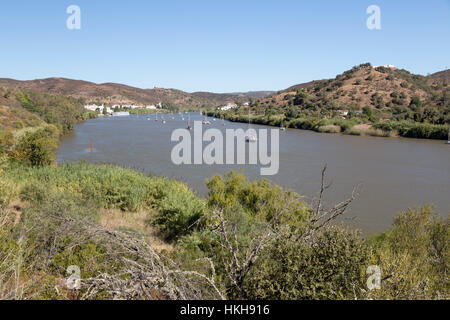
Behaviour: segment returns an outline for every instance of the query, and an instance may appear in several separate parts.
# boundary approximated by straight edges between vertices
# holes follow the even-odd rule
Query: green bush
[[[202,223],[201,219],[205,213],[206,206],[204,202],[196,197],[188,187],[183,184],[166,181],[158,187],[161,195],[157,200],[157,206],[161,213],[152,220],[153,224],[158,227],[161,232],[167,240],[172,240],[187,234],[200,227]]]
[[[7,129],[2,129],[4,128],[0,126],[0,158],[9,152],[14,143],[14,136],[11,130]]]
[[[433,139],[446,140],[448,136],[448,125],[437,125],[425,123],[419,123],[407,121],[389,121],[387,122],[374,124],[374,128],[382,130],[388,132],[393,131],[397,131],[399,135],[405,137],[414,138]]]
[[[14,128],[18,129],[22,129],[24,126],[23,122],[19,120],[20,121],[15,121],[11,124],[13,124]]]
[[[396,217],[392,229],[380,235],[372,237],[369,242],[374,251],[374,255],[371,259],[371,264],[379,266],[383,272],[382,276],[387,279],[381,283],[381,290],[374,290],[370,292],[369,298],[394,299],[425,299],[448,298],[450,293],[450,284],[448,280],[448,272],[450,265],[450,228],[449,219],[444,220],[437,215],[429,205],[423,208],[413,209],[401,213]]]
[[[217,175],[206,181],[209,190],[209,195],[208,204],[210,208],[215,208],[224,209],[240,207],[254,220],[270,221],[279,211],[284,205],[288,204],[288,208],[284,208],[286,212],[283,216],[283,220],[292,224],[301,225],[309,211],[308,207],[305,202],[301,200],[300,196],[294,192],[284,189],[277,185],[273,185],[266,179],[250,182],[244,174],[232,171],[224,176]]]
[[[28,132],[18,141],[14,149],[12,157],[16,160],[20,162],[34,166],[39,166],[48,165],[54,162],[56,158],[56,153],[58,145],[58,140],[59,133],[57,128],[53,126],[49,126],[47,127],[36,131]]]
[[[246,290],[251,300],[288,300],[311,299],[354,299],[354,286],[363,286],[362,274],[367,266],[370,250],[357,233],[352,233],[336,227],[332,227],[322,232],[312,243],[296,240],[295,235],[288,235],[278,240],[264,252],[264,256],[253,269],[246,282]]]

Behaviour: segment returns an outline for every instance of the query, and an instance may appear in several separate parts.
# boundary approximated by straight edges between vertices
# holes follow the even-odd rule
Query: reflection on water
[[[322,166],[328,164],[328,177],[332,182],[332,187],[328,195],[328,203],[342,200],[352,192],[354,186],[361,183],[362,187],[358,197],[347,214],[346,223],[360,228],[367,233],[384,231],[391,225],[393,216],[398,212],[409,207],[420,206],[426,203],[433,203],[441,213],[446,215],[450,208],[450,146],[441,141],[435,141],[321,134],[313,132],[292,129],[280,133],[280,169],[278,175],[265,177],[280,185],[294,190],[309,199],[315,196],[320,186],[320,177]],[[187,124],[178,114],[164,124],[160,121],[147,121],[147,115],[93,119],[77,126],[75,132],[64,139],[58,154],[58,161],[75,161],[81,159],[92,162],[108,162],[142,170],[149,173],[176,178],[185,182],[201,195],[206,197],[207,191],[204,180],[214,175],[242,169],[251,179],[260,179],[260,165],[185,165],[177,166],[171,163],[171,150],[176,143],[170,141],[172,131],[177,128],[186,128]],[[228,128],[246,128],[245,124],[227,122],[224,127],[221,121],[212,121],[209,127],[221,130]],[[204,119],[197,113],[191,115],[191,121]],[[93,142],[94,152],[86,151],[90,146],[90,138]],[[264,126],[252,126],[259,129]]]

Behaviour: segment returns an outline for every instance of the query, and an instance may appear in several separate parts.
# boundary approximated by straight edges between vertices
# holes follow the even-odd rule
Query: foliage
[[[374,127],[388,132],[391,131],[396,131],[400,136],[414,138],[437,139],[443,140],[447,139],[448,133],[448,125],[436,125],[425,123],[416,123],[408,121],[390,121],[376,124]]]
[[[287,203],[286,213],[283,217],[284,221],[294,224],[300,225],[308,213],[308,207],[305,202],[301,200],[300,196],[294,192],[285,190],[277,185],[273,185],[266,179],[250,182],[245,175],[233,171],[223,176],[217,175],[206,181],[209,190],[209,195],[208,204],[210,208],[217,208],[222,209],[233,208],[238,211],[240,207],[248,215],[251,220],[257,220],[270,221]]]
[[[134,212],[141,210],[157,210],[158,214],[153,220],[153,224],[159,227],[165,236],[172,239],[188,233],[193,230],[188,227],[203,215],[205,208],[205,202],[196,197],[192,191],[183,183],[165,178],[150,176],[127,169],[106,165],[92,165],[82,162],[61,165],[58,169],[50,166],[34,168],[18,167],[11,165],[8,169],[9,176],[22,188],[22,196],[24,200],[42,201],[42,199],[48,197],[48,190],[65,190],[71,194],[98,204],[101,208],[114,208]],[[45,189],[41,188],[42,181],[46,181]]]
[[[20,162],[34,166],[50,165],[56,158],[56,151],[58,146],[57,142],[59,137],[59,131],[55,126],[49,125],[47,127],[33,131],[27,132],[16,144],[12,153],[12,158]]]
[[[4,129],[0,125],[0,158],[10,151],[10,150],[14,143],[14,137],[12,131],[9,129]]]
[[[362,285],[362,271],[367,265],[369,254],[369,248],[357,233],[347,231],[338,227],[330,227],[322,232],[311,242],[298,240],[295,233],[289,233],[274,243],[266,250],[264,258],[260,260],[251,273],[246,284],[246,291],[250,294],[249,298],[253,300],[268,300],[331,299],[354,299],[354,286]]]
[[[25,109],[40,116],[46,123],[55,125],[55,126],[59,127],[64,134],[72,130],[75,124],[92,116],[87,113],[84,109],[82,100],[67,96],[61,95],[52,95],[31,91],[19,90],[16,94],[16,98]]]
[[[371,263],[380,267],[383,273],[384,281],[382,281],[380,290],[369,291],[369,297],[387,299],[424,299],[449,298],[450,290],[450,284],[448,278],[448,272],[450,265],[450,226],[448,218],[443,221],[429,205],[418,209],[411,209],[398,215],[395,220],[392,229],[383,234],[372,237],[369,242],[374,249],[374,254]]]

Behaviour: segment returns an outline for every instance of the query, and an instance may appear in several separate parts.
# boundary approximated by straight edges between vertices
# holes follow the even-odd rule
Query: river
[[[434,204],[437,211],[446,216],[450,209],[450,146],[441,141],[394,138],[365,137],[336,134],[325,134],[294,129],[290,129],[280,133],[279,171],[277,175],[264,177],[278,184],[296,191],[309,201],[319,192],[322,166],[328,164],[327,177],[332,183],[326,195],[327,205],[346,198],[356,185],[360,185],[358,196],[347,213],[343,222],[366,233],[382,232],[388,229],[397,213],[410,207],[421,206],[427,203]],[[167,124],[154,121],[155,116],[142,115],[138,116],[97,118],[77,125],[73,133],[64,138],[58,152],[58,162],[84,160],[96,163],[112,163],[145,171],[145,172],[178,179],[185,182],[201,196],[207,196],[207,189],[204,180],[216,174],[221,174],[240,169],[252,179],[260,179],[260,165],[174,165],[171,160],[171,152],[176,143],[170,141],[173,130],[186,127],[186,123],[177,113],[173,121],[166,115]],[[211,127],[219,129],[247,128],[245,124],[226,122],[224,127],[220,120],[214,121],[210,119]],[[191,114],[191,121],[202,120],[200,114]],[[87,151],[91,138],[95,151],[91,152]],[[268,127],[253,125],[255,129]]]

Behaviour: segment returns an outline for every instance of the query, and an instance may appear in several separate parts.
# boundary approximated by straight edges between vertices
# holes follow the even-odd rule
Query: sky
[[[298,83],[333,77],[361,63],[370,62],[374,65],[391,64],[415,73],[426,75],[450,67],[450,0],[407,1],[403,0],[329,0],[302,1],[298,0],[256,1],[252,0],[228,1],[206,0],[141,0],[114,1],[92,0],[15,0],[0,2],[0,77],[24,80],[52,77],[62,77],[99,83],[116,82],[143,88],[164,87],[188,91],[237,92],[261,90],[281,90]],[[370,16],[365,10],[371,5],[379,5],[381,16],[381,30],[369,30],[365,23]],[[66,23],[70,15],[66,11],[71,4],[80,7],[81,30],[68,30]]]

